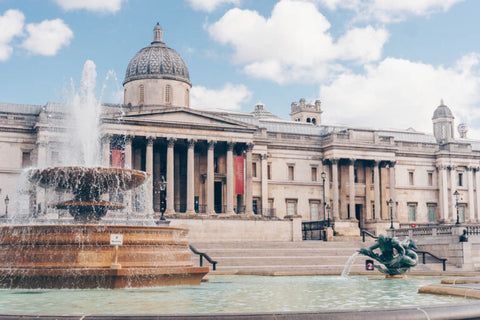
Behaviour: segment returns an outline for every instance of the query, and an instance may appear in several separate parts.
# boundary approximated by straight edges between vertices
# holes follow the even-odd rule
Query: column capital
[[[381,161],[377,160],[373,160],[373,162],[372,162],[374,167],[379,167]]]
[[[208,142],[207,140],[208,149],[214,149],[215,145],[217,142],[213,140],[209,140]]]
[[[133,138],[131,135],[124,135],[124,139],[125,143],[131,143]]]
[[[349,165],[354,165],[356,160],[355,158],[348,158],[347,160]]]
[[[113,135],[106,133],[108,134],[104,134],[101,138],[102,143],[108,141],[106,140],[110,140],[112,136]]]
[[[389,164],[390,168],[394,168],[396,164],[396,161],[390,161]]]
[[[197,140],[195,139],[188,139],[187,142],[187,144],[189,148],[193,148],[194,147]]]
[[[146,138],[147,142],[147,146],[153,146],[153,143],[155,138],[151,136],[147,136]]]
[[[334,158],[330,159],[331,164],[333,164],[337,165],[339,161],[339,159],[337,158]]]
[[[167,141],[168,147],[173,147],[175,145],[176,139],[171,137],[166,139],[168,140]]]
[[[247,152],[251,152],[253,150],[254,144],[252,143],[247,143],[246,146],[246,150]]]
[[[227,150],[229,151],[233,151],[233,149],[235,145],[235,143],[234,143],[230,141],[231,142],[227,142]]]
[[[267,160],[268,158],[268,154],[264,153],[266,154],[260,154],[261,161],[262,160]]]

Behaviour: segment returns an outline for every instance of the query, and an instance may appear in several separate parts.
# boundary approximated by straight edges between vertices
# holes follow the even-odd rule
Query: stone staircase
[[[363,243],[361,237],[335,237],[333,241],[272,242],[200,242],[192,244],[198,251],[207,253],[212,259],[218,262],[215,274],[245,274],[283,275],[312,275],[316,274],[331,275],[340,275],[350,257],[359,249],[373,244],[374,240],[370,238]],[[381,274],[377,271],[365,271],[365,260],[369,258],[358,254],[353,260],[349,274]],[[410,272],[421,273],[441,273],[442,265],[438,263],[421,264],[421,259],[418,266]],[[199,256],[192,254],[193,265],[199,266]],[[204,258],[204,266],[211,266]]]
[[[363,243],[360,237],[344,237],[331,241],[274,242],[227,242],[191,243],[197,250],[208,254],[212,259],[217,261],[217,273],[250,273],[273,274],[341,274],[348,260],[358,249],[372,244],[373,240]],[[351,271],[353,273],[365,271],[365,263],[366,257],[359,255],[354,259]],[[195,265],[199,265],[199,257],[193,254],[192,259]],[[204,265],[209,265],[204,259]]]

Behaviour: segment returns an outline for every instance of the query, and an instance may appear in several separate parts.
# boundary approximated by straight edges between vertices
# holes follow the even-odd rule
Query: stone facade
[[[434,135],[407,130],[380,130],[322,124],[320,102],[292,104],[292,120],[283,120],[267,111],[258,103],[252,113],[192,110],[184,91],[189,89],[188,72],[181,68],[183,79],[177,79],[158,73],[151,77],[127,73],[125,105],[104,104],[102,109],[103,165],[112,166],[112,149],[122,154],[120,166],[147,171],[151,176],[147,194],[150,205],[145,210],[156,213],[160,211],[160,181],[166,180],[166,215],[172,217],[182,214],[190,216],[201,215],[222,216],[235,215],[275,217],[280,218],[298,216],[305,220],[335,220],[336,231],[345,234],[358,234],[360,228],[380,233],[389,227],[392,215],[394,224],[446,224],[455,222],[457,201],[462,221],[480,222],[480,141],[454,138],[452,130],[454,118],[449,108],[442,103],[433,113]],[[59,153],[68,142],[64,135],[65,105],[52,103],[42,106],[1,103],[0,108],[0,184],[2,200],[7,194],[11,200],[9,210],[15,210],[15,188],[23,167],[57,165]],[[32,191],[32,203],[42,204],[40,214],[48,213],[47,196],[38,188]],[[159,98],[169,82],[174,91],[172,103],[167,103],[161,98],[149,101],[149,92],[158,92]],[[140,85],[144,85],[144,104],[140,103]],[[175,92],[179,87],[183,92],[176,103]],[[127,197],[125,201],[131,211],[133,201]],[[5,211],[5,202],[0,200],[0,213]],[[388,202],[391,198],[393,205],[390,209]],[[455,191],[459,192],[458,200],[454,196]]]

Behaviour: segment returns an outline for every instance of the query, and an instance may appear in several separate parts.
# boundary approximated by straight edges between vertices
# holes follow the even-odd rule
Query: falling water
[[[341,275],[343,277],[347,277],[350,272],[356,257],[358,256],[359,252],[355,252],[349,257],[345,265]]]

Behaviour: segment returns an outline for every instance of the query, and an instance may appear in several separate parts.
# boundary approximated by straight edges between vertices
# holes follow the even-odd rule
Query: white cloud
[[[202,11],[211,12],[212,12],[220,6],[223,5],[228,4],[232,4],[236,5],[240,4],[241,0],[188,0],[189,3],[193,9]]]
[[[61,48],[68,45],[73,37],[73,31],[60,19],[56,19],[54,20],[45,20],[38,24],[31,23],[26,26],[26,30],[28,34],[27,38],[23,41],[22,46],[32,53],[40,55],[51,56],[55,55]]]
[[[429,15],[435,13],[448,11],[452,6],[466,0],[403,0],[399,1],[385,0],[312,0],[313,2],[317,2],[322,4],[329,9],[334,10],[340,8],[356,11],[358,20],[375,19],[385,23],[401,21],[411,15],[422,16]]]
[[[378,64],[366,66],[366,71],[364,75],[349,73],[344,73],[328,85],[322,85],[320,91],[325,113],[324,119],[326,123],[339,123],[379,128],[401,128],[406,129],[410,127],[423,132],[432,132],[432,118],[434,109],[439,105],[442,98],[456,116],[456,124],[467,121],[472,129],[470,136],[475,133],[475,122],[480,122],[480,111],[477,106],[480,102],[480,84],[479,55],[471,54],[463,57],[452,68],[437,67],[427,64],[392,58],[387,58]]]
[[[341,68],[337,62],[346,60],[356,63],[370,62],[380,58],[383,46],[389,37],[385,29],[376,29],[370,26],[363,28],[356,28],[349,31],[335,42],[329,32],[330,23],[317,9],[313,3],[302,1],[282,0],[275,5],[270,18],[265,18],[255,11],[243,10],[237,8],[229,10],[222,18],[208,27],[209,34],[215,40],[225,45],[230,45],[234,50],[233,59],[235,63],[244,65],[244,71],[250,75],[271,80],[280,83],[299,81],[321,81],[333,70]]]
[[[191,102],[192,108],[202,109],[209,108],[215,108],[227,110],[237,110],[241,109],[241,105],[251,99],[251,93],[246,86],[227,83],[219,90],[209,89],[202,86],[193,86],[191,92]]]
[[[11,43],[14,37],[22,34],[23,27],[25,18],[24,14],[20,11],[11,9],[6,11],[0,18],[0,61],[5,61],[9,59],[13,51]]]
[[[62,9],[67,11],[84,9],[85,10],[104,13],[114,13],[120,10],[123,0],[54,0],[54,2],[58,4]]]

